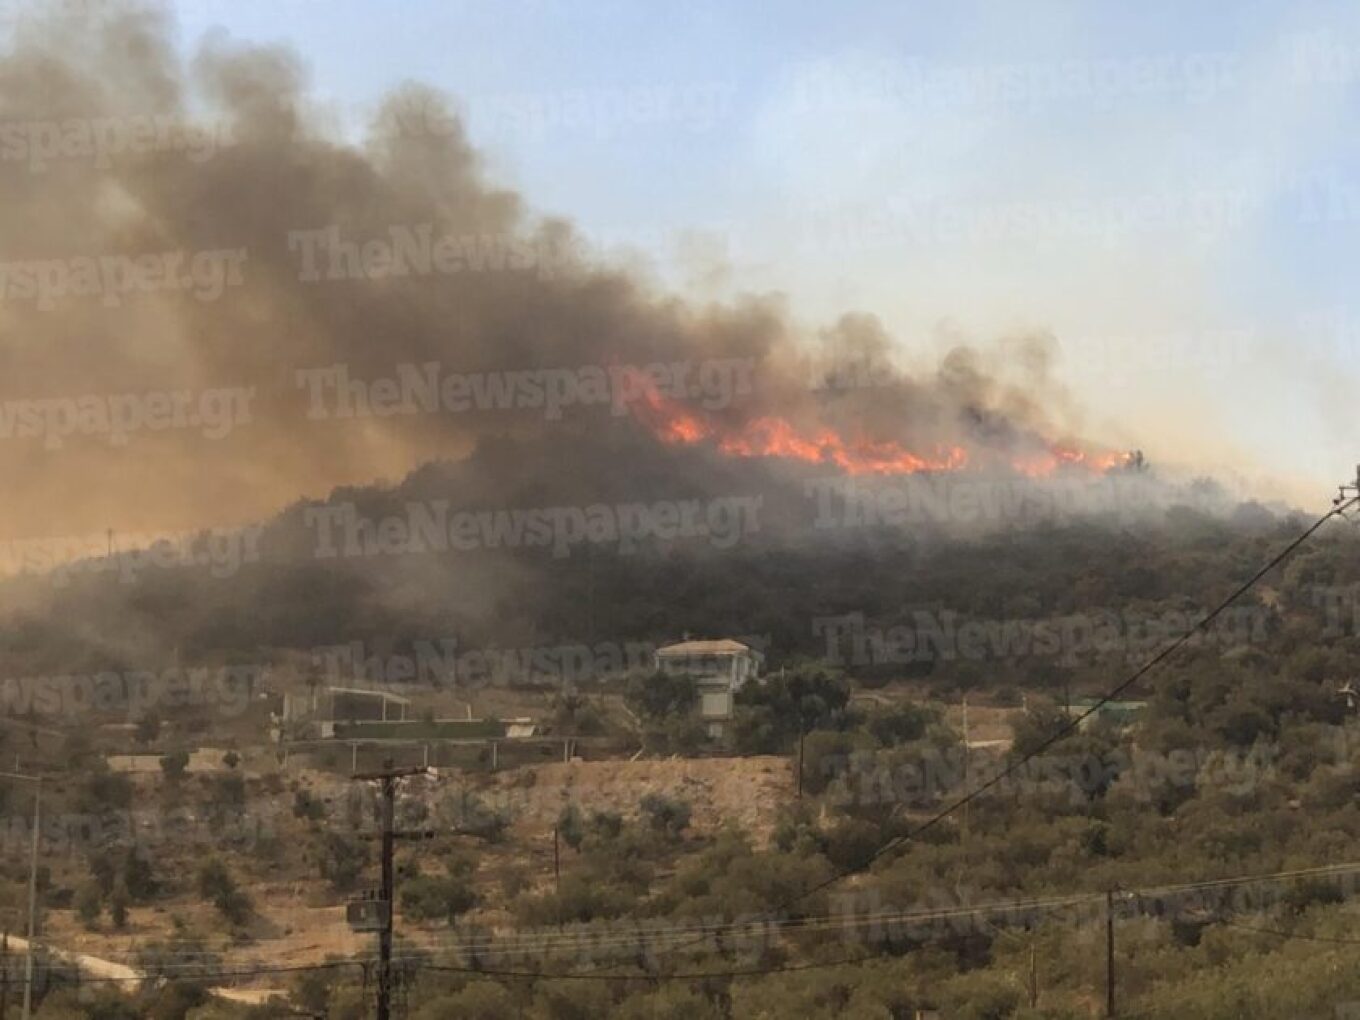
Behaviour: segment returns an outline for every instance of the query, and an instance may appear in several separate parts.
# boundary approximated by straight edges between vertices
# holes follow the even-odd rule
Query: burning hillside
[[[890,475],[960,471],[968,469],[1011,470],[1031,478],[1047,477],[1062,469],[1078,469],[1099,473],[1126,464],[1133,455],[1028,438],[1032,450],[1023,452],[954,445],[940,446],[930,449],[911,449],[896,440],[847,435],[825,426],[800,427],[784,417],[770,413],[732,424],[694,410],[660,393],[657,388],[639,380],[634,385],[645,393],[643,399],[631,405],[635,417],[662,443],[683,445],[710,444],[727,456],[746,458],[762,457],[781,458],[835,467],[849,475]]]
[[[167,124],[166,144],[87,154],[75,140],[58,156],[0,162],[7,202],[0,214],[0,244],[26,257],[0,268],[0,313],[7,335],[24,339],[0,348],[0,469],[26,499],[8,510],[3,537],[82,535],[163,531],[259,521],[299,497],[404,474],[433,459],[463,456],[491,437],[547,441],[563,431],[597,439],[584,456],[606,458],[620,407],[593,383],[620,366],[749,364],[751,385],[734,401],[703,403],[684,393],[649,392],[627,404],[633,416],[662,445],[705,445],[731,458],[784,458],[854,475],[1003,470],[1041,477],[1070,467],[1101,471],[1121,456],[1078,439],[1087,425],[1052,377],[1057,341],[1040,333],[983,345],[964,336],[927,336],[909,346],[946,351],[934,369],[898,367],[898,344],[872,316],[852,314],[818,332],[795,320],[779,294],[700,306],[658,291],[618,258],[595,251],[565,222],[531,216],[526,200],[486,179],[478,154],[443,97],[415,88],[390,97],[361,145],[335,137],[314,109],[299,62],[286,52],[212,41],[189,63],[178,58],[162,15],[131,11],[110,17],[100,32],[70,33],[59,23],[26,25],[14,50],[0,58],[0,111],[21,111],[26,123]],[[866,358],[882,368],[867,386],[825,386],[816,381],[818,367]],[[557,463],[541,481],[547,500],[580,466]],[[158,285],[124,272],[155,255]],[[101,290],[74,286],[92,258]],[[565,379],[580,397],[562,406]]]

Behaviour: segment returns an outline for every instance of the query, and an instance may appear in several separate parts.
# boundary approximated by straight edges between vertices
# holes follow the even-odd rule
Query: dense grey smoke
[[[296,56],[209,38],[186,65],[176,53],[165,14],[110,10],[22,22],[0,69],[0,411],[0,467],[13,493],[0,516],[0,537],[148,533],[261,520],[301,496],[322,497],[335,485],[399,478],[429,459],[462,457],[488,436],[530,436],[556,429],[607,437],[637,426],[620,395],[628,367],[659,362],[684,366],[662,389],[724,430],[773,413],[812,433],[823,427],[926,451],[957,442],[1002,450],[1062,437],[1078,420],[1049,379],[1050,340],[1026,337],[987,353],[957,348],[929,378],[911,378],[892,367],[893,344],[871,315],[850,315],[818,335],[800,336],[778,295],[700,306],[657,291],[624,268],[603,263],[565,221],[533,215],[521,197],[486,180],[476,152],[444,98],[412,85],[389,97],[360,144],[338,139],[315,110]],[[516,388],[508,406],[497,405],[497,386]]]

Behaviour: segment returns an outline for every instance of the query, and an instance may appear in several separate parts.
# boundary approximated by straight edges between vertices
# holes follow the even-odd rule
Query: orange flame
[[[1018,455],[1012,459],[1011,465],[1018,472],[1032,478],[1049,477],[1061,468],[1082,468],[1095,473],[1104,473],[1128,462],[1128,454],[1114,451],[1087,452],[1065,444],[1053,443],[1047,450],[1031,455]]]
[[[723,436],[718,440],[718,448],[726,454],[743,457],[772,456],[837,465],[848,474],[897,474],[927,471],[953,471],[963,467],[967,459],[966,451],[955,446],[930,456],[917,454],[894,442],[862,440],[851,442],[829,429],[823,429],[811,436],[803,435],[788,421],[775,417],[762,417],[747,423],[736,433]]]
[[[736,457],[775,457],[836,465],[849,475],[889,475],[963,470],[970,463],[967,449],[953,445],[928,454],[913,451],[892,440],[849,439],[826,427],[808,433],[782,417],[762,416],[734,426],[712,420],[660,394],[648,378],[632,378],[629,383],[642,399],[629,404],[634,416],[659,439],[667,444],[692,445],[711,440],[723,454]],[[1101,473],[1125,462],[1125,455],[1113,452],[1088,453],[1068,445],[1054,444],[1036,454],[1015,456],[1010,462],[1012,469],[1031,478],[1048,477],[1062,468],[1075,467]]]

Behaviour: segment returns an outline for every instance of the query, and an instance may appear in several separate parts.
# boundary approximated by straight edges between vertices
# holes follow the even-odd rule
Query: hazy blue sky
[[[1254,479],[1272,475],[1313,503],[1360,458],[1351,408],[1360,342],[1360,307],[1353,284],[1360,219],[1360,6],[1338,3],[644,3],[549,0],[378,3],[373,0],[184,0],[178,8],[186,53],[210,30],[297,49],[315,88],[356,135],[383,91],[405,80],[426,81],[457,99],[493,176],[523,191],[533,208],[573,218],[586,234],[648,253],[659,279],[700,296],[779,290],[810,329],[851,308],[877,312],[900,340],[904,361],[929,364],[943,344],[1028,329],[1051,329],[1063,348],[1058,370],[1088,410],[1092,432],[1143,446],[1156,458],[1198,460]]]

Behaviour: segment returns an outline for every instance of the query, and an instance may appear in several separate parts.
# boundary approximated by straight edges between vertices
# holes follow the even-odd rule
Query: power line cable
[[[1331,519],[1360,501],[1360,495],[1338,500],[1331,510],[1324,514],[1197,622],[1082,712],[1070,719],[1037,747],[1011,763],[910,831],[887,841],[855,865],[841,870],[803,890],[779,904],[772,912],[778,914],[836,883],[861,872],[889,853],[926,832],[1012,775],[1022,767],[1080,728],[1082,723],[1118,697],[1168,658],[1214,621],[1236,601],[1309,539]]]
[[[1223,919],[1213,922],[1227,926],[1283,939],[1346,945],[1360,945],[1360,939],[1306,934],[1297,932],[1289,932],[1232,921]]]
[[[593,972],[553,974],[536,971],[520,971],[437,965],[428,965],[424,968],[431,971],[503,978],[534,980],[562,980],[640,982],[653,982],[673,980],[695,980],[762,976],[861,964],[884,958],[882,953],[871,953],[829,961],[809,962],[738,970],[628,975]]]
[[[779,904],[770,912],[776,916],[810,896],[871,866],[874,862],[943,821],[1078,729],[1082,723],[1123,693],[1186,644],[1317,532],[1328,521],[1360,501],[1359,496],[1341,500],[1202,618],[1082,712],[1072,717],[1039,745],[907,833],[890,839],[860,862],[808,887]],[[645,976],[606,974],[595,972],[556,975],[540,972],[503,971],[424,965],[430,970],[544,980],[698,980],[708,978],[748,976],[860,963],[881,957],[880,953],[828,963],[803,964],[735,971]],[[338,961],[330,963],[195,975],[205,980],[363,965],[362,961]],[[1165,888],[1181,891],[1226,884],[1230,879]],[[673,948],[673,952],[707,941],[709,934],[705,934]],[[144,981],[146,977],[130,978],[90,978],[81,980]],[[735,925],[728,923],[713,927],[714,933],[730,930]],[[981,908],[971,908],[960,913],[978,914]]]
[[[1079,893],[1064,897],[1050,897],[1025,900],[998,900],[966,907],[916,911],[890,912],[847,918],[833,916],[776,923],[780,930],[791,928],[796,934],[811,930],[831,930],[902,921],[924,921],[991,914],[1004,910],[1035,909],[1055,911],[1068,906],[1103,902],[1104,893]],[[691,980],[714,977],[736,977],[852,964],[883,958],[881,952],[836,960],[729,971],[638,975],[593,973],[563,974],[467,966],[436,965],[429,963],[429,954],[418,949],[396,956],[394,960],[423,968],[495,977],[634,981]],[[172,957],[148,974],[133,977],[85,978],[81,980],[126,982],[181,978],[226,979],[374,964],[377,958],[358,958],[284,967],[207,968],[187,961],[194,956]],[[1126,897],[1149,897],[1203,889],[1255,884],[1276,880],[1360,873],[1360,862],[1205,880],[1195,882],[1124,890]],[[1279,932],[1224,920],[1213,921],[1284,937],[1311,938],[1317,941],[1360,942]],[[799,924],[803,920],[837,922],[831,925],[813,928]],[[484,943],[480,947],[495,952],[499,947]],[[77,967],[77,961],[62,960],[68,966]],[[680,930],[683,934],[695,930],[692,926]]]

